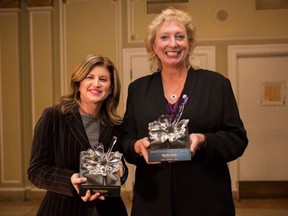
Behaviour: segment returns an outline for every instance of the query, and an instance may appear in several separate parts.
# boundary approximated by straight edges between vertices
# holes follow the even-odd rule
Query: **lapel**
[[[183,114],[187,112],[192,112],[186,107],[193,107],[193,96],[195,95],[196,81],[196,76],[197,74],[195,70],[191,67],[190,68],[188,71],[187,77],[182,94],[182,95],[186,94],[188,96],[188,100],[186,105],[185,106],[183,113]]]
[[[195,70],[191,67],[188,71],[187,78],[185,83],[184,88],[182,93],[185,94],[190,98],[194,92],[195,86],[196,82],[195,84],[196,79],[195,78],[196,74]]]
[[[66,116],[65,119],[66,122],[71,132],[82,148],[86,150],[86,149],[90,148],[90,144],[84,127],[82,121],[81,117],[78,111],[75,109],[73,113]]]
[[[80,144],[82,148],[86,150],[86,149],[91,148],[89,140],[82,122],[81,116],[77,110],[75,108],[73,113],[66,116],[65,120],[71,132],[75,138]],[[112,141],[113,136],[113,132],[112,127],[101,125],[100,128],[99,142],[103,144],[106,151],[109,147]]]
[[[184,87],[182,94],[182,95],[185,94],[188,96],[188,100],[192,97],[195,92],[196,80],[196,71],[191,67],[188,71],[187,77]]]
[[[161,72],[158,72],[154,73],[154,78],[151,86],[152,90],[151,88],[152,91],[150,95],[152,95],[154,103],[156,104],[157,110],[157,116],[163,115],[163,114],[167,113],[166,104],[166,100],[164,95],[162,79],[161,78]]]

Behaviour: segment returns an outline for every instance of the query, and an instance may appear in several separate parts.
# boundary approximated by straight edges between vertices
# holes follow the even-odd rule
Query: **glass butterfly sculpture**
[[[188,119],[184,119],[180,120],[182,116],[184,109],[184,107],[188,100],[188,97],[185,93],[182,98],[182,102],[176,115],[174,121],[171,116],[167,115],[161,115],[158,119],[157,121],[154,121],[148,124],[149,135],[149,139],[151,143],[151,148],[182,148],[185,143],[187,140],[187,126],[189,121]]]

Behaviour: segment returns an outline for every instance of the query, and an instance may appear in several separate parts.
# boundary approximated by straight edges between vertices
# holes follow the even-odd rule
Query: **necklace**
[[[167,93],[169,94],[170,93],[169,97],[170,97],[172,101],[173,101],[177,100],[178,96],[177,94],[179,91],[181,86],[183,89],[183,82],[185,81],[187,74],[187,72],[182,79],[180,81],[177,86],[178,86],[176,90],[174,91],[172,91],[169,87],[169,85],[165,85],[165,87],[168,91]],[[179,94],[181,94],[180,92]]]
[[[170,95],[170,97],[172,100],[176,100],[177,98],[177,97],[176,93],[172,93],[174,94]]]

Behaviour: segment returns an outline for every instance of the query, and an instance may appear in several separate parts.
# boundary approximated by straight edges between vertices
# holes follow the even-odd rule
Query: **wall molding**
[[[0,31],[5,30],[1,32],[0,43],[0,87],[1,85],[0,94],[0,155],[1,173],[0,175],[1,179],[0,183],[7,184],[20,184],[22,179],[21,164],[22,159],[21,136],[21,112],[19,104],[21,100],[20,93],[21,80],[20,79],[20,63],[19,56],[20,50],[19,40],[19,9],[7,10],[0,10],[1,24],[2,29]],[[17,174],[11,176],[7,175],[11,168],[16,170]],[[9,91],[10,96],[3,92],[2,89],[8,89],[5,91]],[[9,80],[13,80],[13,87],[10,88]],[[5,123],[10,122],[6,126],[4,121],[6,121],[8,115],[9,120]],[[11,25],[6,29],[7,25],[4,24],[7,22]],[[7,114],[7,110],[12,112],[14,114],[9,113]],[[11,157],[11,153],[14,153],[14,157]],[[5,53],[5,55],[1,55],[1,53]],[[12,60],[13,64],[9,64]],[[3,134],[5,130],[7,134]]]
[[[52,84],[53,78],[53,62],[52,58],[53,54],[52,37],[53,29],[51,21],[52,19],[52,11],[50,7],[43,7],[39,8],[33,8],[33,10],[29,10],[29,29],[30,57],[31,79],[31,93],[32,101],[31,99],[32,107],[32,124],[33,129],[40,115],[42,111],[43,107],[47,106],[53,102],[53,82]],[[37,92],[40,90],[35,87],[37,82],[36,77],[40,78],[39,74],[36,74],[34,71],[42,71],[46,74],[48,79],[46,81],[45,87],[46,91],[49,96],[45,100],[41,101],[36,100],[37,96]],[[37,23],[39,18],[46,19],[47,23],[46,22],[47,26],[40,26],[44,29],[50,34],[45,34],[42,29],[38,29]],[[35,40],[35,36],[39,37],[39,30],[40,30],[43,37],[41,41],[41,45]],[[46,60],[42,62],[41,66],[39,65],[41,61],[37,61],[44,55]],[[46,48],[44,51],[39,49],[40,46],[43,47],[45,46]],[[39,106],[39,110],[37,110],[37,102]],[[46,104],[42,103],[45,101],[49,102]],[[44,69],[40,70],[40,67]],[[44,91],[43,90],[42,95]]]
[[[137,32],[136,33],[134,28],[135,24],[134,22],[135,12],[135,4],[136,4],[138,0],[130,0],[128,1],[127,2],[127,38],[128,44],[135,44],[139,43],[143,44],[143,42],[145,39],[144,37],[140,38],[138,37]],[[255,40],[259,41],[260,40],[283,40],[288,39],[288,35],[280,36],[255,36],[251,37],[247,36],[239,37],[235,36],[229,37],[210,37],[205,36],[201,37],[199,34],[197,37],[197,41],[201,42],[214,41],[240,41]]]
[[[215,46],[197,46],[194,51],[198,57],[200,57],[202,60],[203,68],[214,71],[216,70],[216,53]]]
[[[266,40],[286,40],[288,39],[288,35],[284,36],[262,36],[256,37],[258,36],[250,37],[251,36],[247,37],[246,36],[240,37],[233,36],[231,37],[203,37],[199,36],[197,37],[197,41],[201,42],[205,42],[210,41],[208,42],[215,41],[249,41],[253,40],[257,41]]]
[[[122,61],[121,63],[122,47],[122,14],[122,0],[111,0],[113,5],[114,3],[115,5],[115,21],[116,25],[115,40],[116,48],[115,46],[116,52],[116,62],[117,68],[121,68],[122,64],[121,66]]]
[[[59,24],[60,30],[59,28],[60,36],[60,69],[61,73],[60,75],[61,95],[62,95],[66,94],[69,89],[68,85],[67,68],[67,56],[66,47],[67,47],[66,40],[67,42],[66,35],[67,30],[66,25],[67,21],[66,20],[66,13],[67,7],[69,4],[68,0],[67,3],[60,3],[60,0],[59,2],[59,14],[60,21],[59,19],[60,26]]]
[[[135,15],[134,10],[134,5],[136,1],[137,0],[129,0],[131,1],[127,1],[127,34],[127,39],[128,43],[143,43],[144,39],[140,39],[136,37],[136,34],[134,28],[134,19],[133,19]]]

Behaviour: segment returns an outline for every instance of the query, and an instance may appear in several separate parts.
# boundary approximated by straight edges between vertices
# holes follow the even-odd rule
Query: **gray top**
[[[85,115],[81,115],[83,124],[90,143],[90,145],[93,149],[98,143],[100,130],[100,124],[96,117],[92,116]]]

